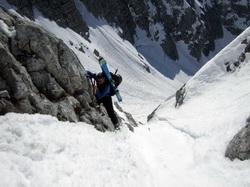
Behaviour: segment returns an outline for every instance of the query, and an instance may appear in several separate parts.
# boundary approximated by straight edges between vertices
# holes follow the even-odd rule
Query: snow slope
[[[245,126],[245,123],[250,114],[249,106],[250,100],[250,73],[250,54],[246,52],[246,58],[240,68],[236,68],[233,72],[228,73],[224,64],[227,62],[236,62],[244,50],[246,46],[240,42],[244,40],[250,41],[250,27],[248,29],[210,61],[186,84],[186,97],[182,106],[176,109],[174,108],[175,102],[174,98],[168,100],[161,105],[155,113],[154,118],[147,124],[150,126],[157,126],[161,128],[154,127],[155,132],[162,134],[162,129],[166,129],[166,137],[162,140],[156,139],[152,147],[161,142],[165,142],[165,148],[163,153],[165,158],[161,165],[165,164],[167,166],[174,162],[170,175],[179,175],[181,172],[183,177],[180,181],[172,180],[168,181],[171,186],[250,186],[249,166],[250,160],[242,162],[238,160],[232,162],[224,157],[225,151],[229,142],[240,129]],[[194,182],[189,179],[199,178],[199,180]],[[165,151],[171,154],[172,156],[167,155]],[[157,175],[162,172],[158,171]],[[144,149],[148,150],[148,146]],[[165,175],[164,171],[161,175]],[[161,153],[159,148],[159,154]]]
[[[60,122],[54,117],[42,115],[15,114],[11,113],[0,117],[0,166],[1,172],[0,187],[43,187],[51,186],[55,187],[126,186],[164,187],[169,186],[177,187],[181,186],[196,187],[204,186],[223,187],[245,187],[250,186],[250,161],[231,161],[223,156],[227,145],[232,138],[244,125],[246,119],[250,113],[248,105],[250,98],[250,71],[249,55],[247,55],[245,63],[233,73],[226,73],[223,63],[237,59],[243,48],[241,42],[243,37],[249,40],[250,32],[249,28],[232,43],[204,66],[187,84],[187,95],[184,105],[177,109],[173,108],[176,100],[172,97],[161,105],[150,122],[146,123],[146,117],[160,103],[171,95],[190,78],[181,72],[173,79],[166,78],[156,71],[136,50],[133,46],[119,38],[114,30],[103,21],[88,17],[98,26],[90,28],[92,44],[86,41],[69,29],[59,28],[55,23],[45,19],[36,11],[37,17],[36,22],[62,38],[75,52],[87,70],[100,71],[92,50],[96,49],[108,60],[111,71],[118,68],[124,79],[120,89],[124,101],[120,104],[125,110],[133,114],[136,120],[143,123],[133,133],[124,125],[121,131],[104,133],[97,131],[90,125],[83,123]],[[83,46],[85,53],[76,50],[79,46]],[[151,68],[151,74],[146,71],[145,64]],[[73,41],[74,45],[70,45],[69,41]]]

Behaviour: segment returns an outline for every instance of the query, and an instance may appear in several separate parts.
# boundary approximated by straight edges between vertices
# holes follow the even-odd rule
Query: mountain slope
[[[54,21],[60,26],[66,28],[70,28],[88,40],[91,35],[89,31],[89,24],[86,19],[89,15],[93,15],[98,19],[105,19],[112,27],[116,28],[116,32],[119,36],[132,43],[137,49],[147,60],[152,65],[160,72],[169,78],[173,78],[178,74],[180,69],[189,75],[194,75],[196,71],[226,45],[236,36],[240,34],[249,24],[249,0],[236,1],[232,0],[218,1],[212,1],[182,0],[177,2],[172,0],[167,1],[146,0],[148,1],[134,0],[125,1],[119,0],[115,1],[111,0],[95,0],[91,1],[81,0],[70,0],[66,1],[62,0],[55,1],[45,0],[32,0],[28,1],[8,0],[2,0],[1,4],[5,6],[12,7],[22,15],[35,21],[35,16],[34,9],[38,10],[47,18]],[[6,1],[12,5],[7,5]],[[168,71],[171,66],[172,71]],[[84,6],[84,11],[81,10]]]
[[[185,177],[189,178],[194,177],[192,172],[199,170],[199,173],[205,173],[213,178],[213,181],[206,181],[203,185],[211,186],[215,179],[221,180],[221,184],[217,183],[212,185],[219,186],[227,186],[223,182],[228,181],[228,186],[247,186],[250,178],[247,176],[243,177],[246,183],[239,185],[239,177],[250,168],[244,167],[242,165],[249,165],[249,160],[241,163],[237,160],[232,163],[224,157],[227,146],[234,136],[239,130],[245,126],[246,121],[250,114],[248,104],[250,101],[250,87],[249,89],[250,77],[249,73],[250,67],[250,55],[249,51],[250,35],[250,27],[204,66],[195,76],[190,79],[185,86],[185,96],[184,103],[175,109],[175,98],[170,99],[161,104],[154,113],[154,117],[150,120],[149,125],[153,126],[156,124],[163,128],[168,128],[168,133],[176,133],[175,138],[171,135],[165,142],[166,149],[169,149],[172,155],[183,155],[175,159],[181,162],[180,167],[182,172],[186,172]],[[230,62],[232,71],[227,72],[228,68],[225,64]],[[200,176],[199,179],[204,182],[204,176]],[[238,67],[235,66],[236,62],[241,62]],[[183,184],[183,181],[179,183]]]
[[[0,139],[0,166],[2,173],[0,180],[0,186],[58,186],[149,186],[171,186],[175,187],[182,186],[194,187],[207,186],[224,187],[228,186],[241,187],[250,185],[249,168],[249,160],[243,161],[236,160],[232,162],[223,156],[229,141],[244,124],[246,118],[249,114],[248,104],[250,91],[249,86],[250,79],[249,74],[250,65],[248,54],[240,68],[233,73],[227,73],[223,64],[228,60],[227,56],[231,54],[236,56],[241,54],[243,48],[242,39],[249,38],[249,29],[220,53],[192,79],[187,84],[187,98],[183,105],[177,109],[174,108],[175,100],[171,99],[162,104],[156,112],[154,117],[149,123],[136,128],[134,133],[130,132],[125,126],[117,133],[111,132],[101,133],[85,123],[76,123],[60,122],[55,118],[43,115],[9,114],[0,117],[0,126],[1,130]],[[139,110],[134,105],[129,106],[138,115],[143,115],[144,110]],[[143,93],[143,97],[147,98],[147,92]],[[142,94],[136,90],[137,95]],[[208,75],[213,77],[207,79]]]
[[[121,131],[101,133],[86,123],[78,123],[60,122],[54,117],[42,115],[15,114],[11,113],[0,117],[0,165],[1,171],[0,186],[59,186],[169,186],[188,186],[192,187],[205,186],[213,186],[217,187],[226,186],[249,186],[249,160],[242,162],[238,160],[232,162],[224,156],[226,146],[233,136],[242,128],[249,113],[248,107],[250,90],[249,89],[249,53],[246,57],[240,68],[236,68],[234,73],[227,73],[224,63],[228,61],[233,62],[238,59],[246,45],[241,43],[244,38],[249,42],[249,29],[220,53],[195,75],[186,85],[187,94],[183,106],[174,109],[175,101],[173,93],[191,77],[180,71],[174,79],[166,78],[152,67],[136,50],[133,46],[116,35],[113,28],[107,25],[105,21],[92,18],[88,21],[95,22],[95,27],[90,28],[92,44],[88,42],[69,29],[63,29],[36,12],[36,22],[62,39],[76,54],[86,69],[100,71],[92,50],[97,49],[107,60],[112,71],[118,68],[125,79],[120,88],[124,101],[121,105],[127,111],[132,112],[136,120],[144,122],[147,116],[157,105],[170,96],[168,100],[161,105],[150,122],[135,129],[134,133],[130,132],[124,124]],[[151,73],[147,71],[148,66]]]

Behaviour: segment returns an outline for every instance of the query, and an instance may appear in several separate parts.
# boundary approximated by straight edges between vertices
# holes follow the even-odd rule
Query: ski
[[[122,100],[122,98],[119,91],[115,86],[115,84],[114,80],[113,80],[109,70],[107,66],[107,62],[106,61],[103,57],[99,57],[98,60],[102,70],[104,72],[108,79],[111,85],[113,90],[115,93],[118,101],[121,102]]]

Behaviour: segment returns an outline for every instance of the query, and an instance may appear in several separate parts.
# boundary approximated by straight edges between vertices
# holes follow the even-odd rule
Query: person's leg
[[[110,97],[105,97],[105,99],[103,99],[103,101],[104,107],[105,107],[109,117],[111,118],[111,120],[115,127],[118,126],[118,120],[113,107],[112,98]]]

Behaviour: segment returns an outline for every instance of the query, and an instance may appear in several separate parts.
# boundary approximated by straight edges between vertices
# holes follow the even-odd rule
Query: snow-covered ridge
[[[201,97],[208,92],[212,95],[216,95],[216,88],[224,82],[235,82],[235,84],[229,84],[227,89],[231,89],[234,90],[237,86],[241,84],[241,78],[248,80],[246,73],[249,69],[250,53],[249,54],[250,38],[250,27],[240,35],[212,59],[208,62],[182,87],[185,91],[184,96],[184,102],[183,106],[177,107],[177,111],[186,105],[193,102],[197,97]],[[166,106],[175,106],[176,98],[171,97],[159,107],[159,111]],[[245,89],[246,93],[249,91]],[[239,94],[244,94],[242,93],[240,92]],[[239,82],[237,85],[237,81]],[[214,92],[214,94],[210,93]]]
[[[234,76],[238,74],[242,69],[248,68],[250,53],[245,49],[249,48],[250,38],[249,31],[250,33],[250,27],[247,29],[219,53],[211,60],[204,65],[188,82],[185,87],[188,93],[186,99],[187,99],[196,93],[194,92],[202,92],[202,89],[211,89],[206,87],[206,85],[210,86],[209,85],[215,82],[219,82],[221,80],[229,78],[230,76]],[[236,64],[239,63],[238,68]],[[236,74],[229,74],[233,72]],[[195,89],[199,87],[199,90]],[[229,65],[231,70],[229,70]],[[244,56],[244,59],[241,58]]]

